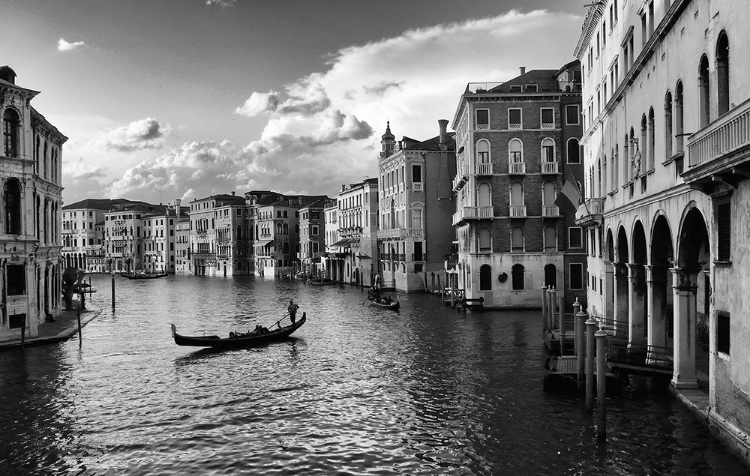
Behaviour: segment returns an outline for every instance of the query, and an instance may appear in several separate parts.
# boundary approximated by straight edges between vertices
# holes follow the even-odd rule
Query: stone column
[[[649,346],[661,347],[665,347],[666,343],[666,318],[665,314],[666,306],[666,296],[663,294],[666,286],[666,277],[665,273],[667,269],[665,265],[645,265],[647,292],[648,314],[648,323],[647,342]]]
[[[613,335],[621,337],[626,329],[622,327],[627,326],[628,318],[628,308],[629,304],[628,291],[627,268],[624,263],[614,263],[613,283],[614,291],[612,322],[606,322],[606,324],[611,325],[613,329]]]
[[[642,265],[635,263],[627,263],[628,273],[628,338],[629,344],[645,345],[645,332],[644,325],[645,297],[642,284],[644,279]]]
[[[672,284],[674,297],[674,369],[671,384],[676,388],[698,388],[695,362],[696,354],[696,305],[697,279],[698,269],[680,268],[676,267],[670,269],[673,280]]]

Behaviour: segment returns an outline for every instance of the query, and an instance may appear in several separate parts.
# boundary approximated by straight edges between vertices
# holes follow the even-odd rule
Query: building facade
[[[672,385],[679,389],[708,385],[710,409],[709,424],[747,460],[748,444],[735,435],[750,432],[750,352],[744,344],[750,337],[750,328],[743,312],[750,304],[747,285],[750,273],[747,265],[750,185],[746,179],[750,174],[750,67],[740,53],[750,44],[750,31],[745,27],[750,13],[745,2],[733,0],[701,1],[686,0],[633,2],[605,0],[590,6],[575,53],[583,67],[584,134],[582,139],[588,198],[577,214],[578,222],[588,230],[593,253],[589,258],[588,312],[604,320],[611,335],[627,340],[632,349],[644,345],[652,352],[665,352],[674,363]]]
[[[175,225],[175,274],[185,275],[194,274],[193,271],[190,250],[190,220],[188,215],[177,217]]]
[[[245,199],[233,194],[219,194],[191,201],[189,213],[190,219],[190,251],[193,272],[197,275],[223,275],[227,268],[227,262],[234,262],[234,256],[230,260],[227,255],[222,254],[220,260],[218,252],[218,244],[217,239],[221,240],[222,250],[226,250],[232,237],[226,234],[228,221],[224,215],[232,207],[244,207]],[[222,229],[225,233],[218,237],[217,232],[217,223],[220,208]]]
[[[378,179],[371,178],[358,183],[346,185],[342,185],[341,191],[337,195],[337,229],[338,241],[333,243],[331,247],[336,250],[331,259],[331,266],[336,269],[335,275],[337,281],[344,282],[356,285],[371,286],[377,269],[373,267],[377,260],[378,200]]]
[[[332,201],[328,200],[322,200],[313,203],[299,210],[300,236],[300,243],[298,257],[300,267],[296,270],[302,277],[307,278],[317,277],[321,274],[322,266],[321,260],[322,254],[325,250],[325,240],[326,232],[324,211],[326,207],[332,205]]]
[[[62,207],[62,255],[66,266],[81,269],[88,273],[103,273],[107,271],[104,238],[104,214],[109,211],[112,201],[105,199],[88,199],[68,205]]]
[[[0,180],[3,189],[2,212],[0,219],[0,339],[37,335],[39,326],[49,313],[54,316],[60,312],[62,278],[64,266],[61,256],[61,228],[60,221],[62,202],[62,147],[67,138],[30,105],[32,99],[39,93],[16,85],[16,75],[12,68],[4,66],[0,68],[0,113],[3,119],[3,143],[0,152]]]
[[[379,267],[384,287],[391,287],[402,292],[423,292],[437,289],[437,279],[443,272],[445,255],[450,253],[455,234],[450,222],[454,207],[451,185],[455,170],[455,145],[454,134],[447,132],[448,120],[439,120],[439,135],[426,141],[420,141],[405,137],[397,143],[388,125],[381,141],[382,146],[379,162],[379,212],[380,228],[377,235]]]
[[[583,179],[579,150],[581,98],[578,61],[574,61],[557,70],[535,70],[527,72],[522,68],[519,76],[505,83],[470,83],[462,96],[452,124],[456,131],[457,169],[453,184],[456,199],[453,220],[458,244],[456,264],[457,287],[464,290],[467,299],[482,299],[485,307],[542,307],[542,285],[562,290],[569,305],[578,297],[585,301],[585,242],[581,227],[575,224],[572,215],[566,219],[554,203],[566,180],[575,185]]]

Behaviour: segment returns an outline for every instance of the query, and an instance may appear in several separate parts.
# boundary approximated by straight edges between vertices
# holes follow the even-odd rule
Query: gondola
[[[307,282],[308,284],[316,286],[333,285],[337,284],[337,282],[332,280],[308,280]]]
[[[164,277],[168,276],[168,273],[161,273],[157,274],[153,273],[121,273],[121,277],[122,276],[129,279],[152,279]]]
[[[372,305],[386,309],[397,310],[400,308],[400,301],[397,296],[396,300],[392,300],[389,296],[383,297],[376,295],[372,290],[368,290],[368,299]]]
[[[392,299],[389,303],[385,298],[377,298],[369,301],[374,306],[386,309],[397,310],[400,308],[400,300],[397,298],[394,302]]]
[[[286,339],[306,322],[306,313],[303,313],[301,318],[291,325],[270,330],[264,329],[246,333],[230,333],[230,337],[222,338],[216,335],[206,336],[185,336],[178,334],[175,324],[171,324],[173,339],[177,345],[186,346],[209,347],[216,349],[230,349],[251,347],[279,341]]]

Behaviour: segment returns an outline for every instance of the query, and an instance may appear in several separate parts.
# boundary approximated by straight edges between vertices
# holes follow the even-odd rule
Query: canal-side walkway
[[[22,346],[33,346],[54,343],[63,341],[69,338],[78,332],[78,321],[77,310],[64,310],[55,318],[53,322],[45,322],[38,325],[38,335],[33,337],[26,337]],[[96,309],[90,309],[81,312],[80,317],[81,327],[83,327],[99,315],[102,310]],[[4,340],[0,340],[0,350],[16,348],[20,348],[22,345],[20,336],[18,337]]]

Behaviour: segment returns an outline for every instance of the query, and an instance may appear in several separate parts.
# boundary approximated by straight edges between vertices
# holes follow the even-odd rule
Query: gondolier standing
[[[290,303],[288,307],[288,311],[291,319],[292,324],[294,324],[296,320],[296,313],[299,307],[297,304],[295,304],[293,300],[290,300]]]
[[[380,291],[382,287],[380,274],[376,274],[374,280],[374,286],[373,284],[374,292],[376,298],[380,298]]]

